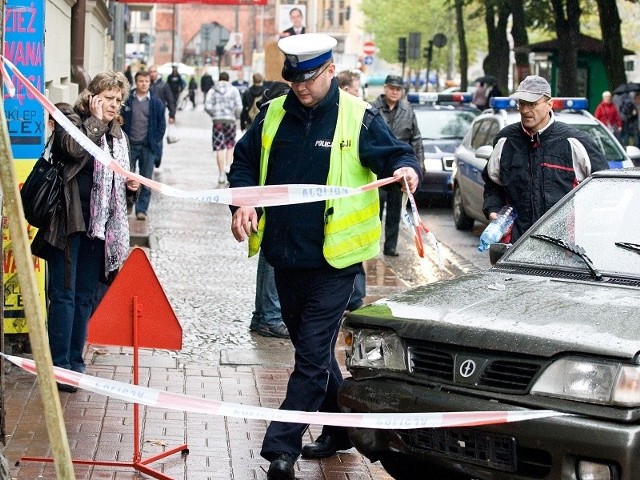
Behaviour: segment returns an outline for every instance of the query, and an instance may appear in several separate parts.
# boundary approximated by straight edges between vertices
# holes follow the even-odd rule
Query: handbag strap
[[[55,134],[53,132],[49,137],[46,144],[41,156],[46,159],[49,163],[52,163],[52,158],[51,160],[52,154],[53,138]]]

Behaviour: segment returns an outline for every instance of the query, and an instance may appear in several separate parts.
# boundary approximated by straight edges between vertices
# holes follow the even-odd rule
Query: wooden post
[[[0,182],[4,195],[4,202],[16,263],[18,278],[24,302],[24,308],[29,332],[29,336],[37,371],[37,378],[44,409],[45,420],[58,479],[71,480],[75,478],[65,425],[53,372],[52,360],[45,325],[45,319],[40,307],[41,303],[38,296],[38,291],[22,205],[13,160],[3,101],[0,106]]]

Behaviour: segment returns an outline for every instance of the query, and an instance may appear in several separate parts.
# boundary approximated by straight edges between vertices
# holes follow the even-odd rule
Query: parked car
[[[507,125],[521,121],[515,101],[506,97],[496,97],[491,100],[491,108],[486,110],[475,119],[470,129],[456,151],[453,166],[453,216],[456,227],[460,230],[471,230],[476,220],[484,224],[489,223],[482,212],[484,183],[481,175],[491,153],[493,141],[497,133]],[[625,150],[612,133],[599,121],[586,110],[588,103],[586,98],[554,98],[554,120],[565,122],[588,133],[601,148],[609,163],[610,168],[621,168],[632,167],[635,161],[640,162],[640,149],[634,146],[628,146]]]
[[[422,137],[424,152],[424,158],[420,159],[423,173],[423,180],[418,192],[419,196],[441,197],[450,198],[452,194],[452,179],[451,175],[455,150],[460,143],[470,127],[473,120],[481,112],[471,103],[472,95],[460,92],[447,94],[441,94],[430,92],[412,92],[407,95],[407,100],[412,104]]]
[[[371,304],[351,313],[344,322],[349,378],[345,379],[337,400],[344,413],[388,412],[393,413],[491,411],[514,412],[549,410],[570,414],[512,423],[441,429],[349,429],[349,435],[355,447],[372,461],[379,461],[395,479],[588,480],[634,480],[640,476],[640,224],[637,211],[640,204],[640,168],[597,171],[548,211],[489,270],[428,284]]]

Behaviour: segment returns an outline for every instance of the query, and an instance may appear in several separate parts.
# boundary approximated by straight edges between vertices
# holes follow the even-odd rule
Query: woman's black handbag
[[[60,206],[63,187],[62,169],[63,163],[52,159],[50,149],[51,137],[45,149],[25,181],[20,191],[25,217],[29,224],[37,228],[42,228],[48,225],[55,211]]]

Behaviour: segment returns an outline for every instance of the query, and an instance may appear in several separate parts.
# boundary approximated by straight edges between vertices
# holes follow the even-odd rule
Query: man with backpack
[[[265,90],[265,87],[263,81],[263,76],[259,73],[254,73],[252,79],[253,84],[243,93],[242,98],[243,109],[240,117],[242,131],[246,131],[259,111],[257,104],[260,100]]]

